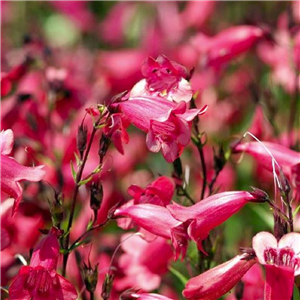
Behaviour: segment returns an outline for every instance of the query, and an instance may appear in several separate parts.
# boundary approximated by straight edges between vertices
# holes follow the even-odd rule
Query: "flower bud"
[[[288,196],[291,190],[291,187],[287,178],[284,174],[282,170],[283,169],[280,169],[279,178],[280,184],[279,188],[282,196],[284,200],[288,200]],[[288,202],[287,204],[289,204]]]
[[[94,211],[95,217],[96,218],[98,210],[100,209],[102,203],[103,197],[103,187],[101,183],[97,182],[93,182],[91,186],[90,205],[91,209]]]
[[[283,220],[280,216],[276,215],[274,215],[274,235],[278,241],[288,232],[287,228],[287,224],[285,220]]]
[[[224,167],[226,163],[225,153],[222,144],[219,149],[218,154],[217,152],[216,154],[214,150],[214,169],[216,173],[219,173]]]
[[[90,262],[89,262],[88,266],[84,263],[83,262],[83,266],[81,269],[81,274],[85,285],[87,290],[88,291],[92,293],[95,291],[97,285],[98,279],[98,264],[96,264],[95,269],[92,268]]]
[[[51,202],[49,201],[51,217],[52,219],[53,226],[60,228],[60,225],[63,219],[63,205],[62,207],[63,199],[63,195],[64,194],[55,192],[55,197],[54,195],[55,200]]]
[[[103,133],[100,140],[99,145],[99,147],[98,154],[100,158],[100,162],[102,162],[103,159],[106,154],[107,151],[110,143],[110,137]]]
[[[83,156],[83,154],[86,148],[87,140],[87,128],[83,123],[78,127],[77,142],[77,148],[80,154],[81,159]]]
[[[114,276],[113,274],[108,273],[105,275],[105,279],[102,286],[102,290],[101,297],[104,299],[102,300],[106,300],[110,298],[110,296],[113,284]]]
[[[258,202],[262,203],[268,201],[269,201],[269,197],[267,193],[262,190],[257,188],[251,187],[253,191],[249,193],[256,198],[251,201],[252,202]]]

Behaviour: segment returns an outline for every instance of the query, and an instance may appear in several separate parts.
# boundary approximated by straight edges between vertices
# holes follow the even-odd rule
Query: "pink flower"
[[[60,250],[58,241],[59,231],[53,227],[47,236],[43,238],[39,244],[35,248],[32,255],[30,266],[23,266],[16,277],[11,284],[9,288],[9,296],[11,300],[51,300],[55,299],[60,300],[73,300],[77,299],[77,292],[73,285],[63,277],[56,272],[56,269]]]
[[[43,166],[33,167],[27,167],[21,165],[16,161],[12,157],[8,156],[12,150],[14,139],[12,130],[9,129],[0,133],[0,140],[1,162],[1,187],[2,191],[6,193],[15,199],[13,214],[15,214],[21,199],[22,192],[22,188],[18,181],[26,180],[36,182],[42,180],[46,172],[43,170]]]
[[[147,132],[146,143],[149,150],[153,152],[158,152],[161,150],[164,157],[168,162],[173,162],[181,153],[184,147],[187,146],[190,141],[190,126],[191,122],[196,116],[204,113],[207,108],[206,106],[201,109],[187,109],[187,105],[183,101],[177,104],[171,102],[159,97],[135,97],[131,98],[127,101],[122,102],[118,104],[120,109],[132,124],[144,131]]]
[[[165,206],[170,203],[174,193],[175,187],[173,180],[165,176],[161,176],[148,185],[145,189],[143,189],[135,185],[131,185],[128,189],[128,193],[134,198],[134,204],[138,204],[147,203],[163,206]]]
[[[201,274],[197,276],[190,279],[187,283],[183,292],[183,296],[189,300],[196,300],[200,299],[205,300],[212,300],[217,299],[233,288],[245,273],[256,263],[256,259],[248,259],[246,254],[236,256],[236,257],[224,263]]]
[[[293,292],[294,276],[300,275],[300,234],[294,232],[286,234],[277,242],[276,238],[271,234],[267,232],[260,232],[253,238],[252,245],[257,259],[253,259],[254,254],[245,254],[237,256],[229,261],[224,263],[189,280],[183,293],[184,297],[190,300],[194,300],[198,299],[209,300],[215,299],[223,295],[231,289],[257,261],[266,267],[265,295],[264,299],[273,300],[290,300]]]
[[[169,204],[171,200],[174,193],[175,188],[175,184],[169,177],[162,176],[157,179],[151,183],[144,189],[136,185],[131,185],[128,189],[128,193],[134,198],[120,207],[122,209],[138,204],[152,204],[161,206],[165,206]],[[125,218],[117,219],[118,226],[126,230],[133,227],[134,223],[129,219]],[[154,238],[151,233],[150,235],[144,231],[145,238],[150,240]]]
[[[265,147],[263,147],[260,143],[256,142],[251,142],[247,143],[241,143],[233,147],[233,153],[245,152],[253,156],[259,164],[271,172],[273,171],[272,155],[282,169],[283,173],[290,179],[292,187],[295,189],[294,194],[294,198],[300,199],[300,153],[275,143],[267,142],[262,142]],[[275,169],[276,173],[278,173],[278,168]],[[265,149],[267,148],[270,153]]]
[[[203,34],[199,34],[194,38],[192,42],[196,49],[202,54],[202,58],[204,65],[219,68],[225,63],[229,62],[240,54],[245,52],[249,50],[253,45],[265,35],[264,31],[258,27],[242,25],[242,26],[231,27],[224,30],[219,33],[213,37],[208,37]]]
[[[186,79],[189,76],[187,70],[181,65],[169,60],[168,58],[163,55],[161,55],[155,60],[152,57],[148,57],[144,62],[142,68],[142,73],[145,78],[137,83],[133,88],[130,93],[130,97],[144,96],[163,97],[171,101],[179,102],[182,101],[188,102],[191,100],[193,93],[192,89],[190,85]]]
[[[117,150],[122,154],[124,154],[123,143],[127,144],[129,142],[129,138],[128,134],[125,129],[128,126],[123,118],[121,113],[116,113],[111,116],[110,122],[104,127],[104,133],[110,137]]]
[[[122,291],[127,288],[135,286],[144,290],[145,291],[150,291],[158,288],[161,282],[163,274],[167,272],[168,268],[168,263],[172,255],[172,249],[169,243],[164,239],[160,237],[149,243],[140,237],[138,236],[131,236],[131,234],[126,234],[122,236],[122,249],[126,252],[119,257],[119,266],[123,273],[121,278],[116,278],[114,283],[116,288]]]
[[[188,234],[192,240],[196,242],[199,249],[200,250],[205,253],[202,246],[202,241],[208,237],[210,231],[221,224],[238,211],[246,204],[249,202],[260,202],[265,200],[263,196],[254,192],[252,193],[244,191],[235,191],[233,192],[227,192],[219,193],[209,197],[190,207],[186,207],[176,204],[168,205],[167,208],[175,219],[184,222],[191,221],[188,227]]]
[[[122,207],[116,210],[114,214],[115,217],[128,217],[132,219],[136,224],[144,229],[157,236],[167,239],[171,239],[175,252],[175,261],[181,253],[184,258],[187,248],[188,236],[186,232],[186,225],[173,218],[169,211],[164,207],[156,205],[150,204],[138,204],[136,205],[132,205],[128,207]]]
[[[266,267],[265,299],[271,299],[290,300],[292,296],[293,292],[294,276],[300,275],[300,234],[298,233],[292,232],[285,235],[278,241],[276,239],[271,233],[265,232],[259,232],[253,239],[252,244],[259,262]]]

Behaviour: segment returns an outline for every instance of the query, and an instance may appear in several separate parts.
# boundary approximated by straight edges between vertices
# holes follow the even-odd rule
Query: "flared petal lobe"
[[[168,101],[161,97],[140,96],[131,98],[118,104],[119,108],[126,117],[133,125],[147,133],[146,143],[149,150],[153,152],[158,152],[161,150],[164,157],[168,162],[173,162],[181,154],[183,147],[187,146],[190,141],[191,129],[191,121],[198,115],[204,114],[207,108],[205,105],[202,109],[188,109],[186,102],[175,103]]]

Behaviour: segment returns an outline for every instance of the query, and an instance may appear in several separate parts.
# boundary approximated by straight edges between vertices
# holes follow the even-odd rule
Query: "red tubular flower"
[[[167,208],[173,216],[176,219],[182,222],[191,221],[191,222],[188,228],[188,233],[191,239],[195,241],[199,249],[200,250],[205,253],[202,247],[202,241],[208,237],[210,230],[211,230],[221,224],[238,211],[248,202],[259,202],[264,201],[263,196],[258,194],[242,191],[236,191],[232,192],[223,192],[209,197],[190,207],[184,207],[178,204],[168,205]]]
[[[246,254],[236,256],[236,257],[222,264],[199,275],[190,279],[187,283],[183,292],[183,296],[189,300],[212,300],[217,299],[233,288],[246,272],[256,263],[256,259],[248,259]]]
[[[160,97],[137,97],[129,98],[129,100],[119,103],[119,108],[132,124],[144,131],[147,132],[146,143],[149,150],[153,152],[158,152],[161,150],[164,157],[168,162],[173,162],[181,153],[184,147],[187,146],[190,141],[190,126],[191,122],[196,116],[204,113],[207,108],[206,106],[201,109],[187,109],[187,106],[185,102],[181,102],[177,104],[166,100]]]
[[[298,201],[300,198],[300,153],[275,143],[267,142],[262,142],[265,147],[263,147],[261,143],[255,142],[251,142],[247,143],[241,143],[233,147],[233,152],[236,153],[245,152],[249,154],[255,158],[259,164],[271,172],[273,171],[272,155],[282,169],[283,173],[289,178],[294,189],[294,196]],[[275,171],[278,173],[278,167]],[[270,153],[265,149],[267,148]]]
[[[300,234],[293,232],[285,235],[277,242],[276,238],[271,233],[265,232],[259,232],[253,239],[252,244],[259,262],[265,266],[266,270],[265,299],[271,300],[275,299],[286,300],[290,300],[292,296],[293,292],[294,276],[300,275]]]
[[[19,203],[21,199],[22,192],[22,188],[18,181],[26,180],[36,182],[42,180],[46,172],[43,170],[43,166],[33,167],[27,167],[21,165],[16,161],[12,157],[8,156],[12,150],[14,139],[12,130],[9,129],[0,133],[0,139],[1,161],[1,187],[2,191],[6,193],[15,199],[13,211],[13,216],[18,208]]]
[[[175,252],[175,261],[181,254],[184,258],[187,248],[188,236],[187,236],[185,224],[173,218],[169,211],[164,207],[156,205],[150,204],[139,204],[127,207],[123,207],[116,210],[114,214],[115,217],[121,216],[130,218],[139,226],[153,234],[162,237],[166,239],[171,239]]]
[[[56,270],[59,254],[59,246],[58,239],[59,231],[53,227],[47,236],[43,238],[39,244],[35,248],[32,255],[30,266],[23,266],[16,277],[11,284],[9,288],[9,296],[11,300],[54,300],[52,299],[61,300],[73,300],[77,299],[77,292],[73,285],[63,277],[56,272]]]

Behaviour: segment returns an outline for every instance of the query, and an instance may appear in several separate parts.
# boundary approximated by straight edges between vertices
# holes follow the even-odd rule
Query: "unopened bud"
[[[215,149],[214,152],[214,169],[216,173],[219,173],[224,167],[226,163],[225,153],[222,144],[219,149],[218,153],[215,153]]]
[[[103,133],[101,137],[99,145],[99,149],[98,154],[100,158],[100,162],[102,162],[104,156],[105,156],[108,149],[110,142],[110,137]]]
[[[91,266],[90,261],[88,265],[88,266],[84,263],[83,262],[83,266],[81,269],[81,274],[85,285],[87,290],[88,291],[92,293],[95,291],[98,281],[98,265],[97,263],[94,269]]]
[[[125,100],[126,98],[127,91],[123,91],[125,92],[122,92],[114,96],[110,101],[107,107],[108,110],[112,113],[116,112],[115,111],[115,109],[113,105],[114,104]]]
[[[130,300],[137,299],[140,297],[134,297],[139,290],[132,288],[127,290],[126,290],[121,294],[119,299],[122,300]]]
[[[279,188],[282,196],[286,201],[288,198],[288,194],[290,193],[291,189],[291,187],[287,178],[284,174],[282,170],[280,168],[279,179],[280,184]]]
[[[274,235],[276,238],[278,242],[281,238],[283,236],[288,233],[287,228],[287,222],[280,217],[281,216],[275,215],[274,216]]]
[[[106,300],[110,298],[110,296],[113,284],[114,276],[114,274],[108,273],[106,274],[105,275],[105,279],[102,286],[102,290],[101,297],[104,299],[102,300]]]
[[[84,151],[85,151],[87,142],[87,127],[85,125],[81,124],[78,128],[77,141],[77,148],[80,154],[81,158],[82,159]]]
[[[94,211],[95,217],[96,218],[98,210],[100,209],[102,203],[103,197],[103,187],[101,183],[99,183],[93,182],[91,186],[90,205],[91,209]]]
[[[50,210],[51,215],[53,226],[54,226],[59,228],[61,223],[63,219],[63,205],[62,207],[63,199],[63,194],[61,193],[56,193],[55,191],[55,197],[54,195],[55,200],[51,202],[49,200]]]
[[[251,187],[253,191],[249,193],[251,193],[255,198],[256,199],[252,201],[254,202],[261,202],[261,203],[269,201],[269,197],[267,193],[260,189],[253,187]]]

